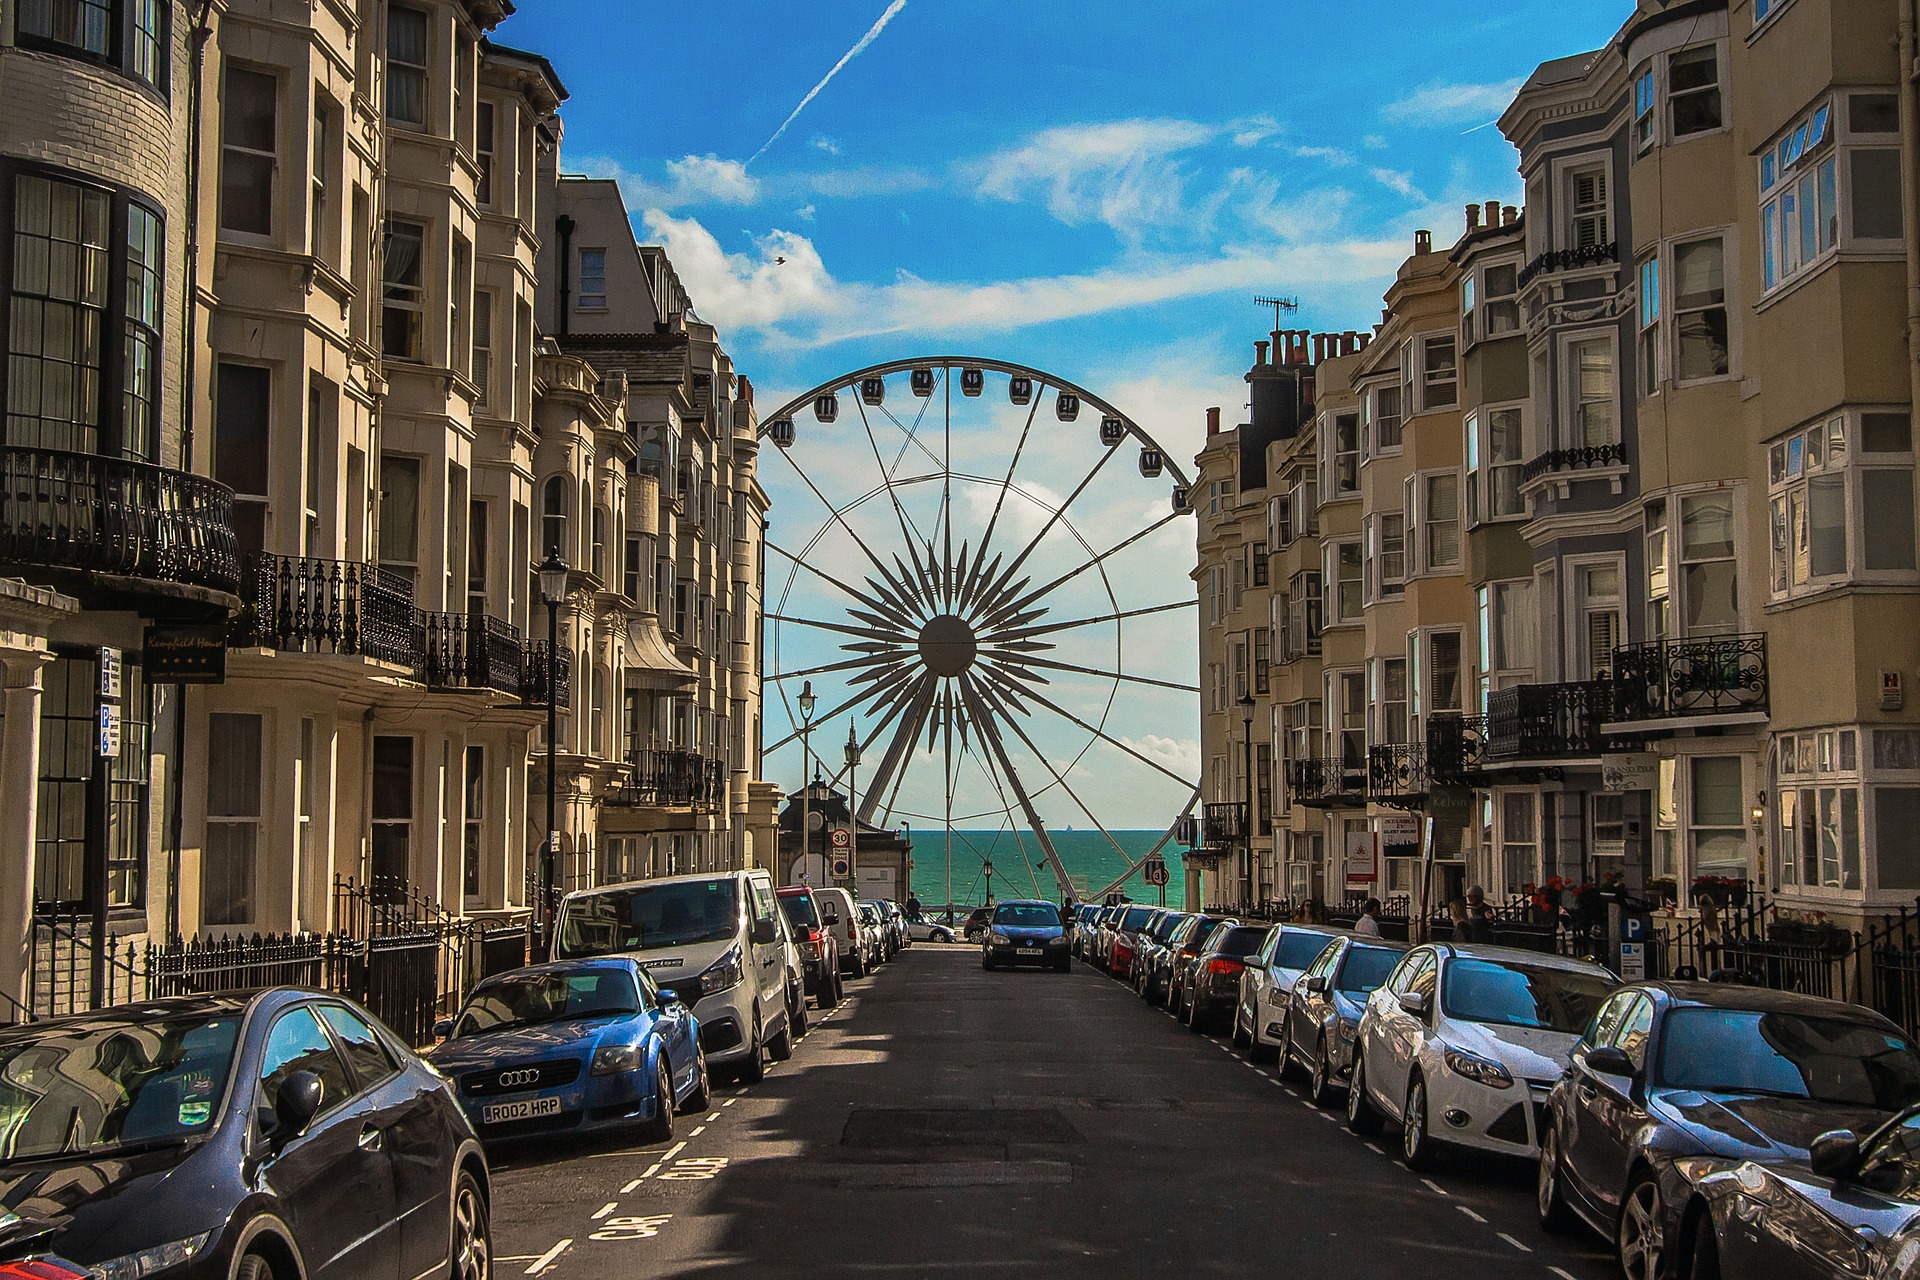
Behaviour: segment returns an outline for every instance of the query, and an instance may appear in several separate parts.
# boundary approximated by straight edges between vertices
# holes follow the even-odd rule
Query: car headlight
[[[639,1045],[612,1045],[598,1048],[592,1057],[591,1074],[597,1076],[617,1074],[636,1070],[642,1067],[645,1061],[644,1047]]]
[[[1450,1047],[1444,1051],[1444,1060],[1447,1067],[1457,1075],[1500,1090],[1513,1086],[1513,1078],[1506,1068],[1499,1063]]]
[[[1009,945],[1010,941],[1008,936],[996,930],[989,933],[989,942],[994,945]]]
[[[700,975],[699,988],[703,995],[730,989],[740,984],[745,979],[745,965],[741,950],[736,947],[731,949],[719,960]]]
[[[208,1232],[134,1253],[97,1265],[98,1274],[106,1280],[135,1280],[173,1268],[187,1265],[203,1252],[211,1240],[214,1232]]]
[[[1048,946],[1063,946],[1067,944],[1068,940],[1064,935],[1050,938],[1046,941]]]
[[[1692,1185],[1713,1174],[1725,1172],[1735,1169],[1739,1162],[1714,1156],[1699,1155],[1678,1158],[1673,1161],[1674,1168]]]

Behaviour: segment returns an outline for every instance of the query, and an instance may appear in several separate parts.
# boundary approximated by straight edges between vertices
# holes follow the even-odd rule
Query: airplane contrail
[[[864,35],[805,96],[768,140],[745,164],[750,165],[761,157],[782,136],[801,113],[843,68],[872,44],[892,20],[907,5],[907,0],[892,0],[888,7]]]

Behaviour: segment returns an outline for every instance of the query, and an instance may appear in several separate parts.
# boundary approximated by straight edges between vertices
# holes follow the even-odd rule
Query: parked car
[[[838,941],[830,928],[825,925],[819,903],[812,888],[802,885],[777,889],[777,898],[790,926],[803,963],[805,993],[814,997],[822,1010],[831,1009],[839,1003],[842,989]]]
[[[864,977],[871,970],[869,938],[859,911],[849,891],[838,888],[816,888],[814,892],[824,924],[834,937],[842,975]]]
[[[1097,921],[1093,960],[1095,966],[1104,970],[1109,967],[1110,953],[1117,936],[1119,922],[1128,908],[1124,905],[1115,905],[1103,909]]]
[[[892,900],[881,900],[881,904],[895,938],[896,951],[910,947],[914,940],[907,926],[906,916],[900,905]]]
[[[1533,1114],[1560,1077],[1574,1044],[1618,982],[1605,968],[1587,962],[1498,946],[1430,944],[1408,951],[1385,984],[1373,992],[1359,1026],[1357,1058],[1348,1100],[1348,1124],[1357,1133],[1377,1132],[1384,1116],[1402,1124],[1401,1156],[1410,1169],[1429,1166],[1440,1143],[1524,1156],[1536,1155]]]
[[[1113,922],[1113,935],[1107,948],[1106,967],[1110,975],[1130,981],[1140,933],[1158,910],[1146,905],[1134,904],[1123,908]]]
[[[891,958],[892,951],[883,920],[878,908],[872,902],[859,902],[856,908],[862,922],[863,934],[868,950],[868,969],[877,969]]]
[[[1142,936],[1135,964],[1133,985],[1142,998],[1154,1004],[1159,1001],[1164,990],[1164,976],[1167,971],[1168,941],[1188,917],[1186,913],[1168,910],[1152,923]]]
[[[882,900],[867,900],[862,904],[872,910],[875,925],[879,933],[883,959],[890,962],[903,946],[903,935],[896,931],[894,920],[887,903]]]
[[[154,1000],[0,1030],[0,1226],[26,1225],[31,1246],[115,1277],[335,1277],[449,1274],[457,1280],[483,1277],[492,1256],[488,1162],[448,1082],[355,1003],[310,991],[282,988],[253,993]]]
[[[1372,992],[1382,985],[1409,947],[1406,943],[1343,934],[1332,941],[1293,985],[1285,1011],[1286,1025],[1281,1061],[1283,1068],[1292,1063],[1308,1074],[1310,1097],[1317,1106],[1329,1107],[1351,1076],[1360,1019]]]
[[[1093,903],[1083,903],[1076,906],[1072,949],[1075,956],[1087,962],[1092,963],[1092,945],[1097,933],[1098,920],[1103,908]]]
[[[1201,950],[1212,933],[1224,925],[1240,923],[1225,917],[1200,913],[1192,916],[1168,942],[1164,980],[1165,1004],[1177,1016],[1182,1016],[1192,973]]]
[[[658,988],[637,961],[627,956],[534,965],[485,979],[469,994],[457,1017],[435,1028],[446,1038],[428,1057],[457,1086],[459,1101],[483,1139],[540,1133],[638,1127],[645,1141],[671,1141],[675,1110],[705,1108],[711,1091],[695,1018],[675,992]]]
[[[1196,954],[1190,973],[1183,985],[1182,1015],[1189,1027],[1198,1034],[1217,1022],[1231,1022],[1240,994],[1243,973],[1249,958],[1259,950],[1267,934],[1266,928],[1229,922],[1227,926],[1214,929]]]
[[[913,941],[919,941],[941,943],[951,943],[956,940],[957,926],[950,920],[943,920],[923,915],[918,918],[908,920],[907,925],[909,935]]]
[[[1004,900],[995,906],[982,950],[982,968],[990,970],[1003,965],[1012,968],[1024,964],[1051,967],[1061,972],[1068,972],[1072,959],[1059,909],[1054,904],[1038,900]]]
[[[553,948],[555,961],[608,955],[633,955],[658,985],[675,990],[697,1018],[701,1045],[712,1067],[751,1082],[763,1078],[767,1056],[778,1062],[790,1057],[797,1029],[792,1011],[792,973],[797,964],[770,879],[764,869],[703,875],[684,875],[570,893],[561,900]]]
[[[1541,1134],[1538,1207],[1543,1226],[1556,1230],[1582,1219],[1611,1241],[1629,1277],[1650,1258],[1669,1258],[1671,1275],[1714,1275],[1691,1268],[1704,1258],[1726,1275],[1837,1276],[1898,1274],[1863,1267],[1856,1249],[1913,1229],[1920,1139],[1912,1120],[1920,1100],[1920,1052],[1894,1024],[1862,1006],[1729,984],[1649,982],[1623,988],[1606,1002],[1572,1052],[1572,1064],[1548,1100]],[[1902,1113],[1889,1134],[1874,1133]]]
[[[1246,1047],[1251,1061],[1260,1062],[1280,1061],[1284,1070],[1285,1029],[1291,992],[1300,976],[1342,932],[1330,926],[1285,923],[1272,926],[1256,955],[1249,960],[1242,975],[1234,1017],[1233,1044]]]
[[[976,943],[981,941],[985,934],[992,911],[990,907],[983,906],[972,910],[963,928],[963,939],[969,943]]]

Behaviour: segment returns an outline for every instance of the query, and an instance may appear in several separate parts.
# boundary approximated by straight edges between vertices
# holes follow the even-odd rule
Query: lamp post
[[[811,719],[818,704],[809,680],[804,683],[797,701],[802,721],[800,731],[803,749],[802,782],[801,794],[802,802],[802,814],[800,831],[803,876],[807,870],[806,858],[810,851],[810,786],[811,764],[809,741]]]
[[[848,879],[850,885],[857,885],[857,828],[858,824],[855,783],[855,769],[861,761],[862,751],[856,735],[854,725],[850,722],[848,739],[843,751],[847,770],[849,817],[848,840]]]
[[[547,793],[546,836],[538,866],[539,917],[550,933],[556,854],[557,827],[557,724],[558,612],[568,586],[569,566],[554,548],[538,568],[539,591],[548,613],[548,650],[546,656],[547,748]]]
[[[1246,799],[1244,816],[1243,843],[1246,860],[1243,869],[1243,876],[1250,903],[1253,890],[1253,868],[1254,795],[1252,725],[1254,716],[1255,702],[1250,693],[1243,693],[1239,701],[1243,719],[1245,762]]]

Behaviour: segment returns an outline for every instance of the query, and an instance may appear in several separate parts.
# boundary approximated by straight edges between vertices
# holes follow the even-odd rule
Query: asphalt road
[[[760,1085],[717,1087],[709,1113],[681,1117],[675,1143],[644,1147],[574,1141],[515,1146],[494,1153],[496,1275],[560,1277],[823,1275],[1181,1277],[1269,1275],[1360,1278],[1470,1271],[1474,1280],[1602,1280],[1615,1274],[1598,1238],[1548,1238],[1533,1223],[1531,1170],[1456,1156],[1424,1180],[1393,1159],[1394,1131],[1366,1144],[1273,1075],[1146,1006],[1128,989],[1078,965],[1073,974],[982,972],[974,948],[918,945],[863,982]]]

